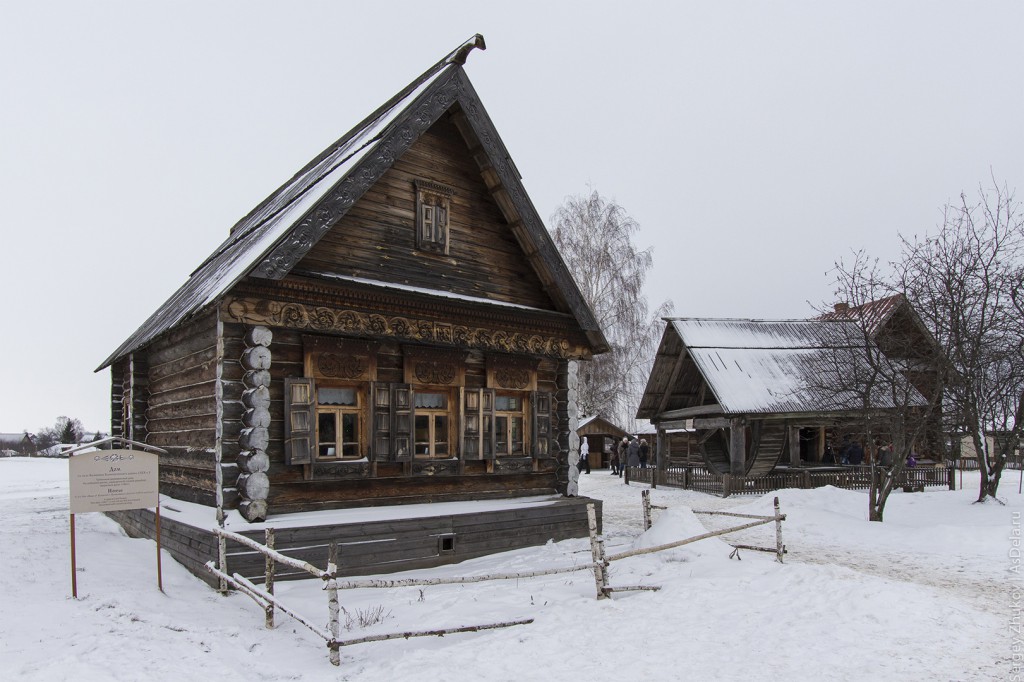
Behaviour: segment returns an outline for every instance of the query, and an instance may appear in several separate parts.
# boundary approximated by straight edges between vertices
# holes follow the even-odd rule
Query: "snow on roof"
[[[140,347],[217,299],[261,262],[307,212],[375,150],[390,125],[403,113],[416,105],[418,98],[433,85],[452,72],[451,63],[443,63],[424,74],[407,89],[340,139],[306,168],[297,174],[234,227],[229,236],[164,304],[96,370],[103,369],[119,357]]]
[[[754,320],[669,318],[669,322],[680,337],[725,414],[774,413],[801,413],[849,410],[861,407],[860,397],[855,390],[842,386],[841,378],[830,379],[835,367],[868,368],[867,343],[862,332],[853,321],[795,320]],[[874,407],[894,408],[891,397],[880,395],[874,398]]]

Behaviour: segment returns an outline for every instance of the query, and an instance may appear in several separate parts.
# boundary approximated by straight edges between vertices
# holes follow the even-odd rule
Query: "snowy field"
[[[330,666],[323,641],[281,613],[273,630],[264,629],[262,611],[244,595],[219,596],[164,554],[162,594],[156,589],[155,544],[126,537],[112,521],[96,513],[76,516],[79,600],[71,599],[66,460],[0,459],[0,669],[3,680],[436,680],[444,682],[494,680],[1005,680],[1020,679],[1019,666],[1022,580],[1017,559],[1024,497],[1017,493],[1018,472],[1008,472],[1000,489],[1006,504],[975,505],[977,473],[964,475],[964,490],[892,495],[883,525],[866,522],[866,494],[833,489],[780,491],[787,563],[777,564],[772,555],[742,550],[739,561],[727,558],[731,549],[719,538],[612,563],[610,585],[660,585],[661,591],[620,593],[599,603],[590,572],[470,585],[341,592],[342,604],[351,619],[380,610],[384,622],[343,632],[343,639],[375,633],[445,628],[533,617],[533,624],[484,632],[363,644],[341,648],[342,667]],[[729,523],[720,517],[695,517],[688,509],[728,509],[769,515],[772,497],[722,499],[668,488],[651,491],[653,503],[670,508],[656,513],[654,528],[642,534],[640,489],[600,470],[581,477],[581,493],[603,499],[608,553],[680,539]],[[581,538],[403,576],[459,575],[530,570],[589,561],[589,543]],[[317,580],[278,584],[277,593],[320,626],[327,621],[326,598]],[[735,542],[774,544],[772,525],[744,532]]]

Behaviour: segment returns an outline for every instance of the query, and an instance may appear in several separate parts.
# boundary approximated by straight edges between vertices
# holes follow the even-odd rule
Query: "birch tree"
[[[635,416],[662,330],[661,318],[671,314],[673,307],[670,301],[663,302],[651,313],[642,287],[653,264],[652,248],[640,249],[632,242],[641,227],[620,205],[603,197],[595,190],[588,195],[568,197],[552,216],[552,237],[610,345],[611,351],[595,357],[593,361],[581,364],[579,372],[579,404],[582,416],[593,416],[598,414],[627,429],[635,424]]]

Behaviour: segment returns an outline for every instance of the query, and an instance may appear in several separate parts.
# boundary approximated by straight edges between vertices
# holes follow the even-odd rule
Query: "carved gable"
[[[336,275],[364,278],[547,309],[555,308],[536,273],[532,269],[504,216],[485,185],[480,170],[458,128],[445,116],[425,132],[329,231],[296,266],[294,275]]]

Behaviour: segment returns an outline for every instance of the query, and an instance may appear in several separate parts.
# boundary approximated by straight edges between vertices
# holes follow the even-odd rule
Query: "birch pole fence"
[[[774,515],[770,517],[715,511],[694,511],[694,513],[756,519],[744,524],[653,547],[606,555],[603,537],[597,533],[596,511],[593,504],[587,504],[592,562],[533,571],[466,576],[385,580],[381,579],[355,579],[339,580],[338,546],[334,543],[330,544],[326,571],[275,550],[273,529],[266,529],[266,544],[261,544],[247,537],[216,527],[212,529],[219,539],[219,566],[212,560],[204,565],[225,586],[229,585],[253,599],[265,611],[265,627],[273,629],[275,608],[286,613],[326,642],[331,665],[340,666],[340,647],[390,639],[445,635],[464,632],[474,632],[532,623],[532,619],[441,629],[383,634],[341,640],[339,591],[347,589],[417,587],[474,583],[499,580],[513,580],[583,571],[593,571],[597,599],[607,599],[614,592],[659,590],[660,586],[651,585],[629,586],[612,586],[608,584],[610,562],[675,548],[706,539],[775,522],[777,550],[779,563],[785,550],[782,544],[781,523],[786,517],[780,513],[777,497]],[[328,625],[326,629],[318,627],[273,595],[275,563],[280,563],[323,580],[328,602]],[[228,539],[265,555],[265,580],[263,589],[238,573],[228,572],[226,545]],[[649,491],[643,490],[645,528],[650,528],[650,508],[660,508],[650,504]]]

